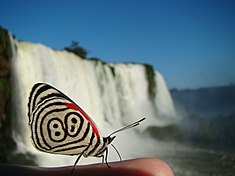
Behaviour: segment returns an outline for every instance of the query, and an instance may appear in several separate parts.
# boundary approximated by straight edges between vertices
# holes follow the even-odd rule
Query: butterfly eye
[[[74,112],[72,113],[68,113],[66,116],[65,120],[66,130],[69,136],[74,137],[78,135],[82,127],[83,121],[81,116],[80,115],[80,114]]]
[[[48,123],[48,132],[50,140],[56,142],[60,142],[66,137],[65,130],[64,132],[62,121],[58,118],[55,118],[51,119]]]

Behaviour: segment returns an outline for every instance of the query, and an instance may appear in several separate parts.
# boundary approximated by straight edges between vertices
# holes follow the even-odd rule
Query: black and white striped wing
[[[33,143],[37,149],[45,152],[52,153],[64,154],[69,155],[76,155],[81,153],[85,150],[97,143],[100,139],[99,132],[95,124],[87,114],[76,104],[69,98],[61,92],[55,88],[47,84],[43,83],[38,83],[33,86],[29,99],[28,108],[29,125],[31,129],[31,135]]]

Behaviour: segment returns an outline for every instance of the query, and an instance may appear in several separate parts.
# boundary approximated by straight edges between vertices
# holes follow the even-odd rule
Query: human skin
[[[112,168],[108,168],[105,164],[95,164],[83,166],[76,166],[75,170],[71,173],[73,166],[60,167],[54,168],[47,168],[34,166],[30,166],[12,165],[0,164],[0,171],[1,175],[8,176],[22,175],[33,176],[174,176],[173,172],[167,164],[161,160],[154,158],[137,158],[139,159],[125,160],[127,161],[108,163]]]

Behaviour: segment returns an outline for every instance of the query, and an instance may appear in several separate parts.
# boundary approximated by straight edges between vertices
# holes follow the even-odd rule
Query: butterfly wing
[[[69,155],[76,155],[81,153],[89,147],[89,145],[93,145],[95,143],[100,140],[100,134],[95,124],[92,120],[82,109],[63,93],[55,88],[47,84],[43,83],[38,83],[33,86],[29,99],[28,108],[29,125],[31,129],[31,135],[33,143],[37,149],[45,152],[52,153],[64,154]]]

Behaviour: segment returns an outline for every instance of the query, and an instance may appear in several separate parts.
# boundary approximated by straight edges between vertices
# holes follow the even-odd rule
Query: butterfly
[[[136,126],[146,118],[143,118],[118,130],[115,131],[106,137],[102,137],[95,123],[87,113],[78,105],[63,93],[51,85],[44,83],[36,83],[33,87],[30,93],[28,105],[28,112],[29,124],[31,131],[31,138],[35,148],[41,151],[49,153],[67,155],[79,155],[74,164],[73,171],[77,163],[82,156],[87,157],[91,156],[96,157],[102,157],[102,162],[105,160],[107,166],[109,167],[107,160],[108,152],[108,145],[110,144],[113,146],[121,161],[121,156],[115,147],[111,144],[114,139],[117,136],[112,136],[116,133]]]

